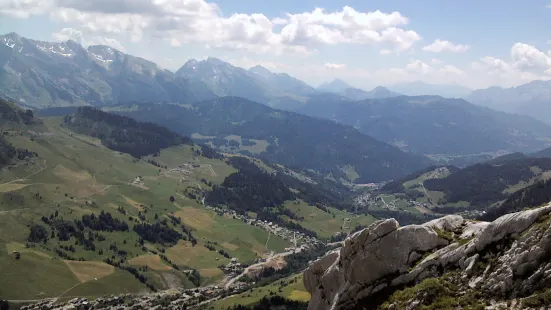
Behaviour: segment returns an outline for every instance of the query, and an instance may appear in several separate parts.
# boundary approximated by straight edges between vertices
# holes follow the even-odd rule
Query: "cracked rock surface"
[[[375,309],[391,292],[408,285],[414,285],[427,278],[439,277],[450,271],[457,272],[458,283],[465,283],[465,289],[480,289],[496,300],[502,300],[526,296],[551,285],[551,206],[505,215],[490,223],[470,221],[456,215],[447,216],[421,225],[400,226],[396,220],[390,219],[375,222],[367,228],[350,236],[340,250],[334,251],[312,264],[304,273],[305,286],[312,296],[309,306],[309,310],[350,309]]]

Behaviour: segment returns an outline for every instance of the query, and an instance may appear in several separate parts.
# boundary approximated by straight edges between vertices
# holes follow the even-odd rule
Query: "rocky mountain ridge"
[[[343,100],[337,97],[326,97],[312,100],[296,109],[295,112],[314,117],[330,119],[353,127],[366,134],[411,152],[421,154],[470,155],[503,150],[528,152],[542,149],[548,146],[548,141],[551,136],[551,126],[529,117],[508,114],[477,106],[461,99],[450,99],[437,96],[402,96],[378,99],[368,99],[356,102]]]
[[[197,101],[216,97],[203,82],[179,77],[169,71],[159,67],[154,63],[141,58],[129,55],[105,45],[96,45],[85,48],[75,41],[49,42],[28,39],[13,33],[0,36],[0,90],[6,97],[14,99],[23,105],[33,107],[76,106],[88,105],[97,106],[110,105],[121,102],[166,101]]]
[[[332,81],[321,85],[316,89],[320,92],[325,93],[330,93],[341,96],[348,99],[348,100],[357,101],[368,99],[376,99],[389,98],[394,97],[401,96],[401,94],[392,91],[387,88],[380,86],[376,87],[370,91],[365,90],[353,87],[344,81],[340,79],[335,79]]]
[[[328,254],[311,265],[304,273],[305,288],[312,294],[309,309],[461,309],[496,309],[500,305],[510,308],[527,309],[542,303],[538,295],[532,295],[551,285],[551,229],[551,204],[544,207],[505,215],[492,222],[480,222],[467,220],[455,214],[423,224],[400,227],[395,219],[381,220],[349,237],[342,248]],[[431,294],[431,289],[445,287],[443,293]]]
[[[505,112],[523,115],[527,115],[544,122],[550,123],[551,113],[550,102],[551,104],[551,81],[536,80],[515,87],[507,88],[503,88],[494,86],[486,89],[482,89],[474,91],[469,95],[465,97],[470,102]]]

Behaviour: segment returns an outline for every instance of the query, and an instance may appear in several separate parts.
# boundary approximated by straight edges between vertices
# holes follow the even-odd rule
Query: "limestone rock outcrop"
[[[515,298],[528,295],[551,283],[551,206],[506,215],[490,223],[470,221],[456,215],[447,216],[421,225],[400,226],[396,220],[389,219],[376,222],[346,239],[344,246],[313,263],[304,273],[305,286],[312,296],[309,306],[310,310],[349,309],[374,309],[394,291],[405,286],[414,285],[427,278],[441,277],[445,272],[455,271],[459,283],[464,283],[466,289],[482,289],[495,299]]]

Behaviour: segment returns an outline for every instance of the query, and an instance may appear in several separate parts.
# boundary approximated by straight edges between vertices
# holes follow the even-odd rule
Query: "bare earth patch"
[[[265,266],[271,267],[277,270],[283,269],[287,264],[283,257],[278,257],[274,259],[270,259],[269,262],[268,260]]]
[[[430,210],[424,207],[420,206],[416,206],[415,209],[416,209],[420,212],[424,214],[431,214],[434,213]]]
[[[231,250],[237,250],[239,247],[233,244],[228,242],[225,242],[221,244],[224,248]]]
[[[201,275],[202,276],[210,278],[215,278],[220,276],[224,274],[223,271],[218,268],[209,268],[207,269],[200,269],[199,271]]]
[[[74,182],[78,183],[88,181],[92,179],[92,177],[89,173],[85,171],[77,172],[71,170],[61,165],[57,165],[53,170],[53,173],[57,176],[67,181]]]
[[[131,183],[129,184],[135,187],[137,187],[144,190],[148,190],[151,189],[143,184],[137,184]]]
[[[15,251],[21,253],[33,253],[47,259],[51,259],[52,257],[46,253],[36,250],[30,248],[26,248],[24,244],[18,243],[16,242],[6,243],[6,250],[8,254],[12,254]]]
[[[183,207],[182,210],[175,213],[175,216],[180,218],[184,223],[196,229],[201,230],[207,230],[213,225],[213,221],[209,214],[202,210],[190,207]]]
[[[135,208],[139,211],[143,211],[145,209],[142,206],[142,204],[138,202],[133,200],[130,198],[123,195],[122,197],[124,198],[126,202]]]
[[[166,284],[167,288],[171,289],[173,288],[177,288],[181,287],[182,284],[180,278],[178,278],[178,276],[168,272],[164,272],[161,274],[162,278]]]
[[[301,301],[305,302],[310,301],[311,297],[311,295],[307,292],[305,291],[293,290],[289,296],[289,299],[297,301]]]
[[[94,280],[108,276],[115,272],[115,267],[102,262],[90,261],[73,261],[63,260],[68,266],[73,273],[78,279],[82,283],[88,282]]]
[[[72,187],[76,191],[74,196],[82,198],[97,194],[102,194],[106,192],[110,186],[107,186],[96,182],[95,178],[86,171],[81,171],[79,172],[71,170],[61,165],[57,165],[53,170],[54,175],[55,175],[64,181]]]
[[[23,188],[29,185],[27,184],[21,184],[12,183],[8,184],[0,184],[0,193],[3,193],[15,191]]]
[[[150,268],[154,270],[163,271],[169,271],[173,268],[169,266],[164,264],[161,259],[158,255],[148,254],[146,255],[142,255],[134,258],[129,261],[130,265],[141,266],[148,266],[148,268]]]
[[[194,257],[198,257],[198,252],[208,250],[204,247],[200,246],[193,247],[191,243],[186,241],[180,241],[178,244],[170,248],[166,249],[166,254],[169,259],[176,264],[181,265],[188,265]]]

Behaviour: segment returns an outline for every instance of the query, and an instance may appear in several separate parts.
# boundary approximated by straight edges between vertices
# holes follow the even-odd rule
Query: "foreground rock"
[[[342,248],[313,263],[304,273],[305,288],[313,295],[309,305],[310,310],[341,309],[416,309],[434,302],[440,302],[446,296],[445,304],[452,309],[460,309],[477,306],[492,309],[495,304],[525,297],[551,286],[551,205],[537,209],[506,215],[490,223],[469,221],[455,215],[449,216],[420,225],[400,227],[396,220],[390,219],[376,222],[367,228],[349,237]],[[504,304],[509,308],[515,307],[528,308],[528,301],[523,306],[519,300]],[[444,290],[433,296],[430,291]],[[434,280],[422,282],[430,277]],[[407,296],[410,300],[399,300]],[[433,309],[444,309],[443,305]],[[388,300],[397,300],[393,304]]]

